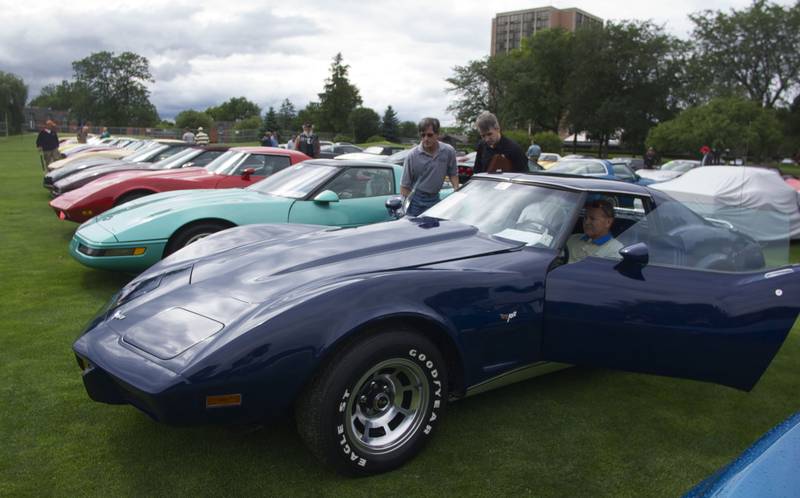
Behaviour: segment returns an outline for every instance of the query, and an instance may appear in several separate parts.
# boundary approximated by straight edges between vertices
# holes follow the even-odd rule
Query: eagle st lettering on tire
[[[447,374],[441,353],[429,339],[411,329],[396,326],[391,329],[380,331],[351,344],[337,354],[317,376],[300,401],[296,412],[299,432],[314,454],[343,473],[353,475],[375,474],[397,468],[418,453],[427,441],[444,412],[447,381]]]

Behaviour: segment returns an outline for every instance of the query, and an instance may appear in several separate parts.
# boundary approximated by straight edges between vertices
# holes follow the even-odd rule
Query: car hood
[[[106,157],[102,157],[100,158],[88,158],[74,161],[64,165],[64,166],[49,172],[46,176],[54,183],[63,178],[69,176],[85,169],[97,167],[101,165],[122,163],[123,164],[133,164],[126,161],[113,159]]]
[[[81,182],[87,179],[106,175],[113,172],[135,170],[146,170],[153,166],[149,163],[134,163],[122,161],[112,163],[98,164],[97,166],[85,169],[60,180],[54,184],[58,187],[76,182]]]
[[[364,161],[383,162],[387,162],[387,158],[390,156],[359,152],[349,153],[339,155],[334,159],[341,160],[357,160]]]
[[[268,319],[263,313],[272,316],[315,296],[369,278],[437,263],[517,250],[523,247],[522,243],[494,239],[478,232],[474,227],[452,222],[422,218],[382,223],[354,229],[343,229],[306,225],[251,225],[227,230],[205,238],[173,254],[140,275],[122,289],[119,296],[139,296],[129,301],[109,310],[104,320],[117,337],[143,351],[172,364],[168,367],[180,372],[197,352],[185,354],[194,346],[212,337],[231,334],[231,338],[247,331],[251,313],[261,311],[258,320]]]
[[[211,208],[218,217],[225,218],[227,213],[256,209],[263,211],[269,210],[272,206],[291,205],[294,200],[281,197],[272,196],[242,189],[202,189],[198,190],[177,190],[146,196],[121,205],[96,216],[97,223],[116,237],[120,242],[158,238],[162,238],[176,228],[166,225],[160,230],[161,234],[152,233],[148,236],[141,230],[144,225],[154,222],[162,222],[171,217]],[[177,221],[185,220],[183,216],[178,216]]]
[[[524,247],[522,243],[495,239],[480,233],[475,227],[455,222],[419,218],[388,222],[351,229],[327,229],[311,232],[258,239],[234,248],[202,256],[196,260],[192,273],[192,284],[207,287],[209,291],[227,295],[246,302],[256,303],[274,299],[286,300],[295,291],[307,285],[318,288],[331,282],[354,278],[370,273],[391,271],[518,249]],[[269,227],[269,225],[256,225],[252,228],[257,235],[259,227]],[[241,232],[251,227],[241,227]]]

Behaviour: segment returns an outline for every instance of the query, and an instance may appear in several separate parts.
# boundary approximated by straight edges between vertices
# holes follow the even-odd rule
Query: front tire
[[[296,414],[298,432],[314,455],[341,473],[349,475],[366,475],[384,472],[400,466],[419,452],[429,439],[444,413],[447,396],[447,375],[445,363],[436,346],[425,337],[407,328],[394,328],[389,331],[382,331],[350,345],[338,353],[316,376],[297,403]]]
[[[165,257],[186,246],[214,233],[230,228],[220,223],[210,222],[202,222],[184,227],[174,234],[167,245],[164,256]]]

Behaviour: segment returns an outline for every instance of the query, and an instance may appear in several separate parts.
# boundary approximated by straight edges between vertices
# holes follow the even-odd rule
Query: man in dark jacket
[[[303,123],[303,133],[298,136],[295,143],[295,149],[300,151],[313,158],[319,157],[320,151],[320,145],[318,136],[313,133],[313,125],[309,122]]]
[[[55,122],[51,120],[47,120],[45,127],[39,133],[36,140],[36,147],[38,148],[44,159],[44,165],[46,166],[55,161],[60,159],[60,155],[58,149],[59,145],[59,141],[57,133],[57,126]]]
[[[500,170],[518,172],[528,172],[528,161],[524,153],[518,144],[506,137],[502,136],[499,124],[495,115],[485,111],[478,116],[476,125],[482,140],[478,145],[474,169],[475,173]]]

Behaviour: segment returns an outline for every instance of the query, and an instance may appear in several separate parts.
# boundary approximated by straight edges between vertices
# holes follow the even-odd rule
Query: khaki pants
[[[45,167],[51,163],[60,159],[60,154],[58,149],[51,150],[42,152],[45,162]]]

